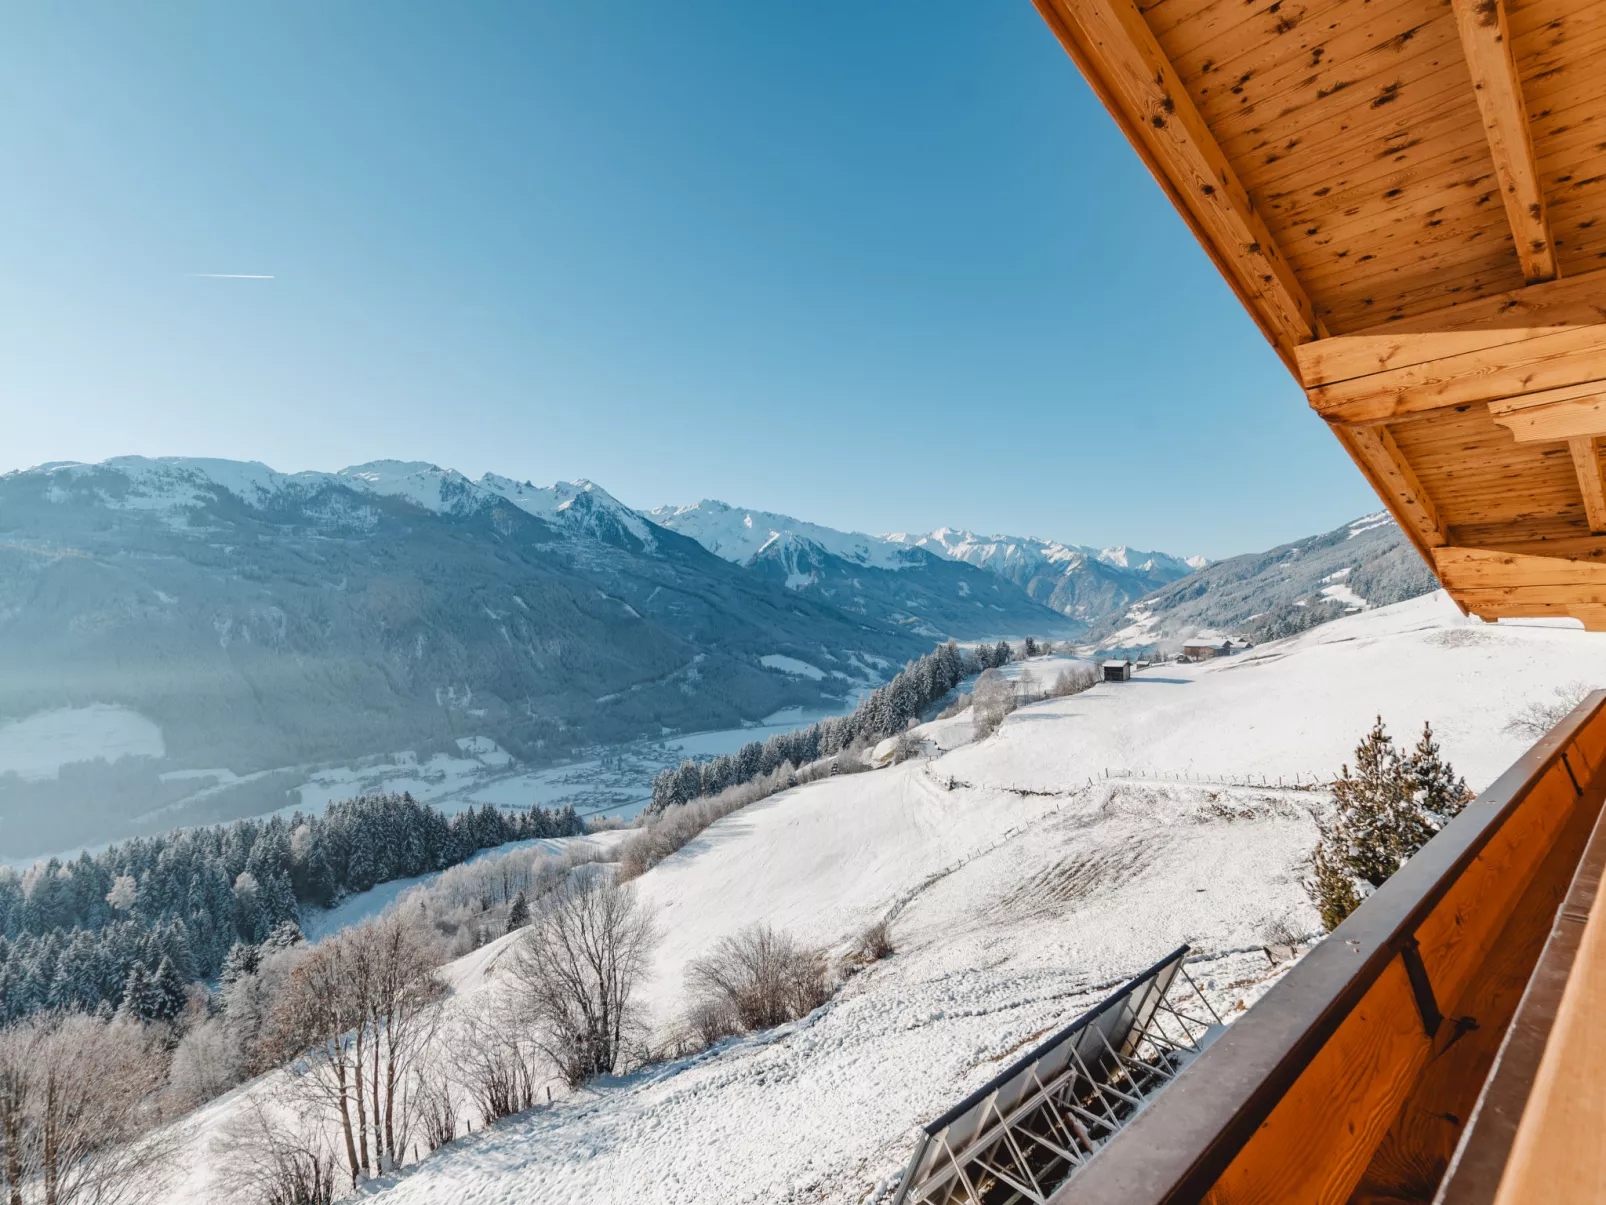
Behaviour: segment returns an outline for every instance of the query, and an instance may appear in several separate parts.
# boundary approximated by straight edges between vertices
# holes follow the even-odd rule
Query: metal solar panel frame
[[[1198,1052],[1221,1023],[1182,967],[1190,946],[1181,946],[1022,1057],[921,1130],[892,1205],[988,1205],[1002,1200],[1043,1202]],[[1185,982],[1211,1019],[1186,1014],[1167,1001],[1169,991]]]

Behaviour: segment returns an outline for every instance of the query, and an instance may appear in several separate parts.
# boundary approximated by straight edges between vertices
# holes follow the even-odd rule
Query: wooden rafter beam
[[[1309,404],[1327,421],[1354,424],[1382,423],[1428,411],[1475,404],[1577,386],[1596,385],[1597,391],[1606,391],[1606,324],[1597,327],[1573,329],[1518,343],[1504,343],[1307,390]]]
[[[1510,44],[1504,0],[1452,0],[1465,57],[1472,77],[1478,105],[1524,278],[1531,283],[1554,279],[1559,273],[1526,112]]]
[[[1335,427],[1334,431],[1425,560],[1432,560],[1431,550],[1450,542],[1435,505],[1387,428],[1376,426],[1357,429]]]
[[[1133,0],[1034,0],[1036,7],[1240,297],[1292,369],[1294,348],[1316,336],[1318,326],[1313,306],[1188,93]]]
[[[1585,385],[1606,379],[1606,269],[1457,304],[1414,318],[1306,343],[1295,349],[1299,374],[1312,407],[1330,421],[1351,424],[1387,422],[1415,413]]]
[[[1603,485],[1600,461],[1594,435],[1569,438],[1568,445],[1580,486],[1591,533],[1596,534],[1606,533],[1606,489]]]
[[[1606,324],[1606,268],[1595,271],[1454,304],[1418,316],[1304,344],[1297,350],[1300,378],[1307,389],[1508,343],[1520,343],[1576,328]]]

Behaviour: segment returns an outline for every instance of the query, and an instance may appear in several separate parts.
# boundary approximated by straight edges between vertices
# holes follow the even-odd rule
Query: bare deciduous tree
[[[995,732],[1006,716],[1015,709],[1017,700],[1014,684],[995,669],[987,669],[977,680],[972,691],[973,720],[977,739],[983,739]]]
[[[270,1020],[274,1046],[283,1051],[306,1051],[306,1059],[295,1066],[295,1082],[310,1099],[328,1108],[338,1119],[351,1185],[355,1186],[367,1162],[359,1157],[358,1134],[366,1132],[352,1112],[361,1102],[361,1053],[356,1046],[356,1035],[365,1027],[366,1009],[355,985],[362,972],[354,964],[355,952],[343,935],[328,939],[313,949],[292,974]]]
[[[363,1174],[376,1174],[398,1163],[406,1147],[407,1095],[412,1064],[429,1041],[437,1013],[434,1005],[441,991],[433,972],[439,964],[438,950],[408,912],[396,911],[353,928],[314,947],[293,971],[272,1015],[272,1045],[284,1054],[307,1052],[299,1082],[338,1119],[352,1185]]]
[[[171,1166],[172,1136],[152,1128],[160,1121],[157,1099],[166,1069],[166,1056],[153,1036],[138,1024],[122,1021],[106,1023],[84,1014],[39,1014],[0,1033],[0,1135],[4,1140],[3,1177],[9,1205],[137,1205],[156,1200],[164,1191]]]
[[[1056,677],[1050,691],[1051,697],[1069,697],[1091,688],[1097,681],[1097,673],[1090,665],[1077,665],[1062,670]]]
[[[430,1043],[439,1013],[434,1006],[443,990],[434,972],[439,964],[438,951],[421,927],[395,910],[352,930],[352,938],[363,952],[366,967],[367,1009],[370,1033],[369,1094],[375,1170],[392,1167],[399,1163],[407,1145],[407,1088],[414,1061]]]
[[[789,934],[777,932],[765,924],[756,924],[719,941],[709,955],[688,964],[686,978],[694,1009],[714,1018],[724,1011],[741,1031],[768,1028],[805,1015],[824,1003],[830,996],[829,972],[823,955],[819,951],[799,945]]]
[[[593,867],[573,871],[564,885],[545,896],[508,962],[517,997],[537,1045],[571,1085],[616,1071],[641,1028],[636,994],[654,938],[652,925],[630,888],[618,886]]]

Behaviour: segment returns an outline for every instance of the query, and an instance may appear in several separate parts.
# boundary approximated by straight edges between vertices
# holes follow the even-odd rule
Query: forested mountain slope
[[[931,638],[764,580],[645,520],[587,482],[545,490],[489,476],[478,483],[429,465],[378,463],[335,474],[284,474],[237,462],[126,458],[99,465],[56,465],[0,476],[0,749],[19,755],[0,765],[1,849],[15,855],[282,806],[289,779],[275,770],[410,748],[422,758],[467,736],[488,737],[520,759],[541,760],[583,745],[657,732],[735,726],[785,707],[832,708],[872,678],[931,646]],[[200,770],[223,770],[233,783],[200,814],[151,814],[192,790]],[[768,668],[765,657],[812,666],[819,676]]]
[[[1288,543],[1263,552],[1227,558],[1150,594],[1094,626],[1089,637],[1110,648],[1156,644],[1166,648],[1199,630],[1244,635],[1259,641],[1291,635],[1346,614],[1407,600],[1438,589],[1436,578],[1387,513],[1361,518],[1327,533]]]

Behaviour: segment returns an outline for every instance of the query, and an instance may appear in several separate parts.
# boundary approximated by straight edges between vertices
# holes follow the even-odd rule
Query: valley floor
[[[682,1008],[684,966],[723,936],[759,919],[841,953],[873,921],[890,917],[897,954],[849,978],[832,1002],[803,1021],[582,1091],[458,1142],[363,1191],[390,1205],[529,1205],[547,1202],[866,1202],[886,1199],[910,1150],[911,1133],[1130,975],[1186,941],[1198,952],[1191,973],[1229,1017],[1258,998],[1276,974],[1260,948],[1276,931],[1315,932],[1318,921],[1298,883],[1327,797],[1307,784],[1332,777],[1379,712],[1404,745],[1430,720],[1449,758],[1475,789],[1485,786],[1531,742],[1505,729],[1514,712],[1577,680],[1606,681],[1606,640],[1567,628],[1481,625],[1461,617],[1442,594],[1351,617],[1234,658],[1193,666],[1155,666],[1132,679],[1017,711],[991,739],[954,748],[948,720],[941,756],[789,790],[726,818],[637,882],[661,933],[645,997],[662,1031]],[[456,1009],[482,1008],[496,990],[503,939],[448,967]],[[211,1201],[203,1173],[174,1201]],[[201,1118],[191,1156],[204,1162],[208,1124]]]

